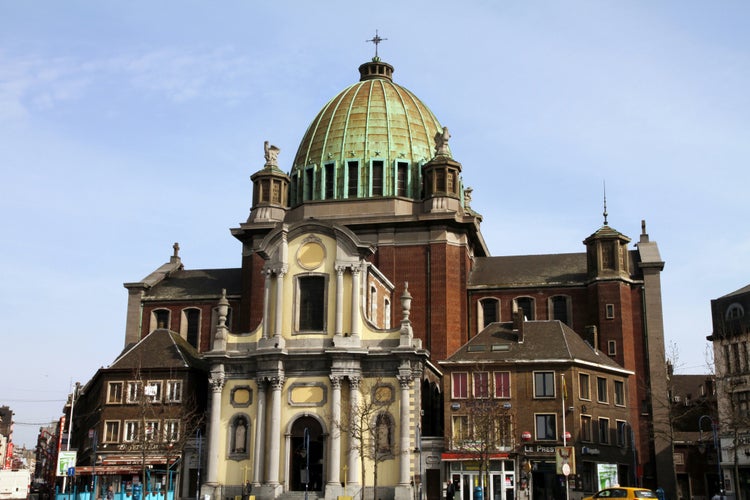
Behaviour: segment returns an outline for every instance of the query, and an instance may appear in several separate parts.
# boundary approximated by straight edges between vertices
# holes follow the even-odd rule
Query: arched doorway
[[[296,420],[292,426],[290,441],[290,460],[289,483],[291,491],[305,491],[306,487],[308,491],[322,491],[324,480],[323,470],[325,442],[322,426],[315,418],[307,416]],[[305,429],[309,438],[306,444],[305,435]]]

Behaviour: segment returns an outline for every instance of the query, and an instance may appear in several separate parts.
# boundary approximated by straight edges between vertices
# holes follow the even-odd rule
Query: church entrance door
[[[289,482],[291,491],[321,491],[324,483],[324,458],[325,442],[321,425],[317,420],[311,417],[302,417],[295,421],[292,427],[290,442],[290,461]]]

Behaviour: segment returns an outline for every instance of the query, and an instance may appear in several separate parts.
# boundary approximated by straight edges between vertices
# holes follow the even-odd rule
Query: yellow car
[[[656,494],[652,491],[644,488],[628,487],[611,487],[601,490],[592,496],[584,498],[583,500],[592,500],[608,498],[628,499],[651,498],[658,498]]]

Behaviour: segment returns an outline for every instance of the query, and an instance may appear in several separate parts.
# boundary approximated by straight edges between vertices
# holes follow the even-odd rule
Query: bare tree
[[[377,500],[379,466],[387,460],[393,459],[399,452],[396,444],[395,433],[395,420],[391,411],[394,399],[393,387],[379,379],[370,385],[363,388],[362,394],[355,406],[349,408],[349,412],[343,412],[341,421],[331,423],[343,434],[348,435],[348,450],[356,452],[359,458],[362,476],[362,486],[360,492],[360,498],[364,500],[364,492],[366,488],[367,466],[369,460],[373,465],[373,500]]]
[[[197,410],[198,407],[191,395],[185,397],[183,392],[185,381],[178,377],[170,378],[169,383],[160,377],[149,378],[141,368],[135,368],[131,379],[128,383],[128,400],[135,403],[135,419],[130,422],[131,428],[125,430],[129,437],[127,450],[140,457],[141,475],[144,484],[147,477],[146,473],[150,462],[164,458],[166,465],[166,473],[169,478],[171,465],[182,456],[186,444],[191,441],[197,428],[202,424],[204,415]],[[180,390],[179,396],[167,394],[165,398],[161,391],[175,391]],[[178,389],[173,384],[181,384]]]
[[[461,451],[471,454],[476,457],[479,463],[482,486],[485,491],[489,484],[490,463],[494,454],[509,451],[514,445],[512,427],[513,417],[510,404],[504,401],[493,398],[489,391],[489,378],[485,379],[478,377],[472,397],[465,402],[466,413],[465,426],[455,438],[452,448]],[[477,376],[488,372],[478,369],[473,373]]]

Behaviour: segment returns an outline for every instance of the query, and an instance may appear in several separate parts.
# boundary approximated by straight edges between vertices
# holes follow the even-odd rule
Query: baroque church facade
[[[257,498],[277,498],[288,492],[307,491],[322,497],[357,496],[361,488],[378,488],[377,498],[441,498],[450,473],[441,460],[448,434],[439,362],[447,359],[487,326],[512,319],[512,311],[522,310],[527,320],[559,320],[633,375],[628,385],[627,412],[638,456],[633,472],[640,484],[668,489],[673,472],[671,450],[657,427],[669,420],[651,400],[651,394],[666,392],[660,277],[664,263],[644,227],[635,250],[627,248],[631,240],[606,224],[585,239],[582,253],[492,258],[480,230],[482,218],[470,205],[471,190],[462,186],[462,165],[451,156],[449,132],[418,97],[393,81],[393,67],[376,57],[359,67],[360,79],[333,97],[311,122],[287,171],[281,168],[278,147],[265,143],[265,164],[252,175],[253,194],[249,217],[230,233],[243,244],[239,268],[191,270],[184,267],[176,247],[170,260],[141,281],[124,284],[129,295],[125,344],[130,346],[161,327],[178,333],[199,351],[209,370],[208,418],[203,456],[189,466],[201,469],[201,493],[216,498],[235,496],[250,488]],[[520,464],[520,453],[508,455]]]

